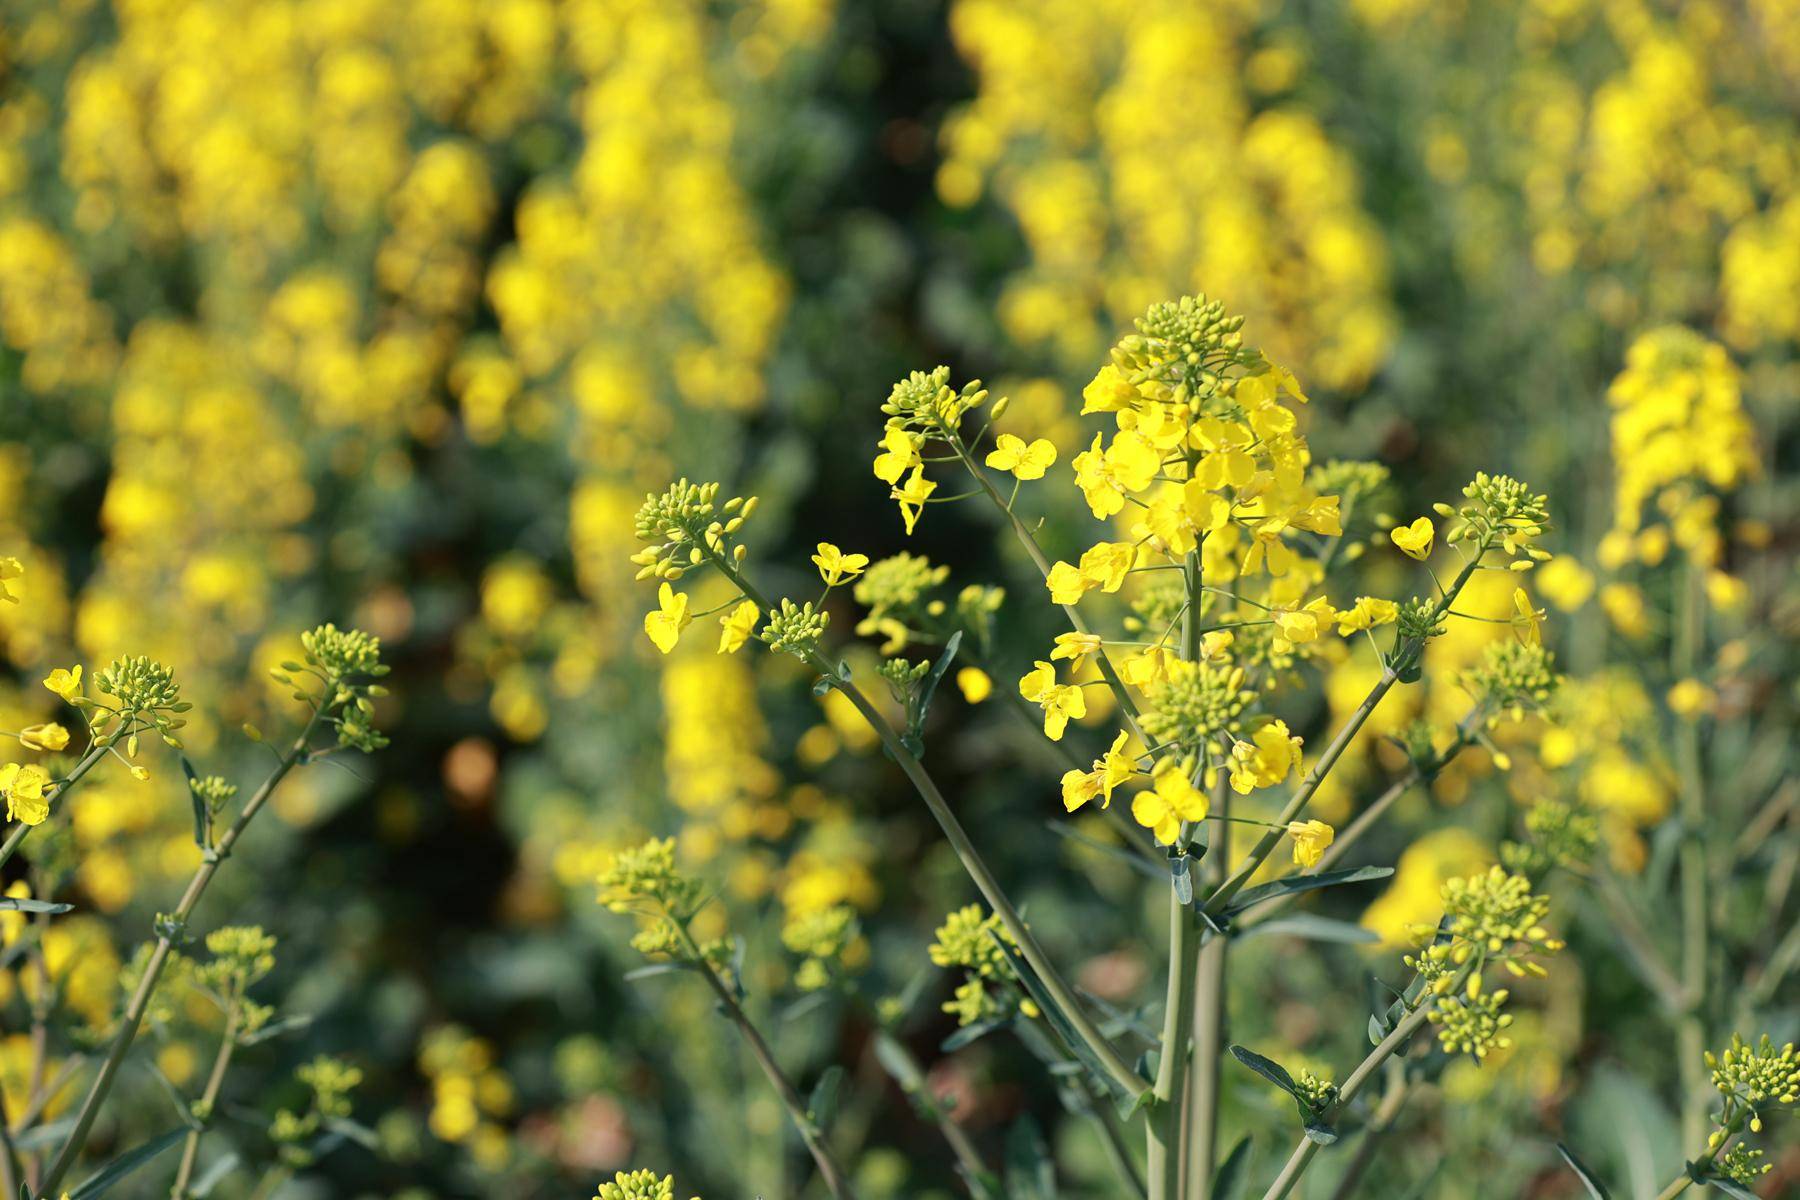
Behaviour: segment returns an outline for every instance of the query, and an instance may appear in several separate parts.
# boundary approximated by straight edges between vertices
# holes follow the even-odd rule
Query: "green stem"
[[[1209,1185],[1216,1163],[1221,1057],[1225,1046],[1227,957],[1230,938],[1214,937],[1206,940],[1198,952],[1195,998],[1195,1028],[1189,1092],[1187,1146],[1184,1158],[1186,1173],[1184,1195],[1192,1195]],[[1211,882],[1218,883],[1230,854],[1230,821],[1222,820],[1214,832],[1208,854]],[[1215,785],[1213,803],[1218,815],[1229,818],[1232,792],[1222,770]]]
[[[52,1196],[77,1159],[141,1025],[162,972],[173,950],[172,929],[160,933],[99,1071],[78,1112],[72,1129],[40,1187],[40,1196]],[[196,869],[169,923],[178,929],[185,924],[223,861],[227,858],[252,819],[263,808],[281,782],[306,753],[311,739],[323,722],[334,689],[330,688],[304,729],[259,788],[245,804],[234,822],[220,839],[214,853]]]
[[[813,1159],[828,1190],[838,1200],[855,1200],[855,1195],[846,1176],[794,1086],[780,1067],[763,1036],[740,1006],[732,989],[726,986],[681,922],[673,921],[697,968],[712,990],[722,1009],[738,1029],[759,1066],[768,1079]]]
[[[1207,900],[1204,907],[1208,916],[1216,918],[1273,852],[1285,834],[1284,826],[1298,817],[1383,698],[1399,679],[1392,662],[1384,666],[1380,678],[1336,735],[1298,787],[1273,828],[1258,840],[1245,860]],[[1424,623],[1427,628],[1433,627],[1451,605],[1478,567],[1488,547],[1484,545],[1475,551],[1443,594]],[[1396,654],[1406,648],[1413,655],[1422,655],[1425,647],[1421,644],[1413,647],[1396,647]]]
[[[197,1164],[200,1145],[205,1126],[209,1125],[236,1046],[241,1014],[236,996],[232,996],[218,1050],[198,1105],[200,1126],[189,1131],[185,1141],[178,1171],[171,1189],[171,1200],[186,1200],[193,1171]]]
[[[1437,997],[1428,993],[1418,1006],[1399,1020],[1393,1029],[1359,1065],[1341,1087],[1332,1113],[1341,1112],[1360,1091],[1370,1078],[1390,1057],[1404,1049],[1407,1042],[1427,1021]],[[1292,1191],[1319,1148],[1319,1143],[1303,1136],[1287,1160],[1280,1174],[1264,1195],[1263,1200],[1281,1200]],[[1466,967],[1449,991],[1455,993],[1468,974]]]
[[[1151,1086],[1126,1064],[1082,1007],[1072,989],[1055,968],[991,872],[920,760],[909,750],[888,721],[853,682],[840,678],[836,667],[814,651],[808,658],[809,664],[832,682],[860,713],[919,794],[982,895],[1059,1007],[1115,1084],[1128,1095],[1137,1097]],[[709,556],[723,574],[764,612],[772,610],[768,601],[722,556],[712,552]]]

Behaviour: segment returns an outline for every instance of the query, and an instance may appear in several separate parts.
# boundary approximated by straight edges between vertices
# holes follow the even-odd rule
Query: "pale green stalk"
[[[227,1015],[218,1050],[199,1102],[201,1114],[199,1127],[191,1129],[185,1140],[181,1159],[171,1191],[172,1200],[186,1200],[193,1171],[197,1163],[202,1136],[215,1111],[222,1086],[237,1044],[241,1011],[234,994],[227,1009]]]
[[[1335,736],[1302,781],[1273,826],[1260,837],[1244,861],[1206,901],[1204,907],[1206,914],[1216,919],[1228,904],[1273,852],[1286,834],[1286,825],[1298,818],[1342,755],[1398,678],[1395,667],[1384,665],[1380,678]],[[1428,627],[1444,615],[1478,567],[1488,547],[1484,544],[1476,549],[1434,607]],[[1421,645],[1415,651],[1422,656],[1425,648]]]
[[[39,1196],[52,1196],[79,1156],[145,1016],[161,974],[173,949],[173,932],[185,924],[223,861],[229,856],[240,836],[291,770],[308,752],[310,741],[323,722],[333,695],[329,687],[311,719],[268,777],[244,805],[235,821],[220,839],[214,852],[204,859],[192,877],[169,923],[174,927],[161,931],[100,1068],[77,1114],[74,1126],[40,1186]]]
[[[827,1188],[837,1200],[855,1200],[855,1194],[844,1171],[825,1142],[822,1131],[809,1113],[804,1102],[777,1062],[765,1039],[741,1007],[732,988],[727,987],[696,944],[684,923],[671,919],[671,923],[681,936],[693,964],[712,990],[722,1010],[738,1029],[753,1057],[769,1081],[814,1161]]]
[[[925,802],[968,874],[1055,1002],[1115,1085],[1134,1098],[1150,1087],[1122,1058],[1087,1014],[1072,989],[1055,968],[987,866],[927,770],[876,707],[852,681],[839,678],[837,667],[815,651],[808,658],[809,665],[828,678],[860,713]],[[767,599],[744,578],[724,556],[709,550],[708,557],[727,579],[764,612],[772,611]]]

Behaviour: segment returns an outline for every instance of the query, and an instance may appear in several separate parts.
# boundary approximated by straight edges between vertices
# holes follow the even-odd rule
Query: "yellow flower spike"
[[[1139,792],[1133,797],[1132,816],[1139,824],[1150,829],[1158,842],[1167,845],[1176,841],[1182,821],[1197,822],[1206,819],[1211,807],[1207,795],[1192,785],[1187,772],[1179,762],[1168,760],[1159,765],[1153,778],[1153,787]]]
[[[996,440],[996,447],[984,460],[987,466],[1010,473],[1021,480],[1041,479],[1049,467],[1055,463],[1057,456],[1055,446],[1046,439],[1037,439],[1028,444],[1016,435],[1001,433]]]
[[[1407,526],[1396,526],[1390,533],[1391,540],[1403,552],[1416,560],[1422,561],[1429,557],[1435,537],[1435,526],[1429,517],[1420,517]]]
[[[868,556],[861,554],[845,554],[836,546],[830,543],[822,542],[817,544],[817,553],[810,558],[818,568],[822,578],[828,587],[834,587],[863,573],[869,563]]]
[[[1533,607],[1529,597],[1523,588],[1514,588],[1513,598],[1515,614],[1512,623],[1522,642],[1528,645],[1541,645],[1541,623],[1546,615],[1543,611]]]
[[[20,732],[20,742],[27,747],[36,750],[54,752],[61,751],[68,745],[70,738],[67,729],[56,723],[33,724]]]
[[[1336,831],[1329,825],[1314,818],[1303,822],[1292,822],[1288,824],[1287,831],[1293,840],[1293,860],[1296,865],[1307,868],[1317,865],[1334,839]]]
[[[16,604],[20,602],[20,597],[12,593],[6,586],[9,581],[23,577],[24,573],[23,565],[16,557],[0,556],[0,600]]]
[[[721,632],[718,647],[718,653],[734,653],[745,644],[753,633],[761,618],[761,612],[754,601],[746,599],[720,618]]]
[[[1091,382],[1083,389],[1083,406],[1080,414],[1127,411],[1134,407],[1140,398],[1136,388],[1111,363],[1101,367]]]
[[[70,703],[81,693],[83,667],[78,664],[69,669],[55,668],[43,681],[43,686]]]
[[[873,464],[873,471],[876,476],[891,486],[896,486],[906,472],[920,465],[920,455],[918,446],[911,434],[899,427],[888,427],[881,441],[884,452],[876,457]]]
[[[9,763],[0,766],[0,792],[6,799],[8,819],[30,826],[41,824],[49,815],[49,803],[44,794],[51,781],[47,772],[35,764],[24,765]]]
[[[914,530],[927,498],[936,490],[937,484],[924,478],[923,464],[914,467],[905,485],[895,487],[891,493],[891,498],[899,502],[906,533],[910,535]]]
[[[680,633],[691,621],[688,611],[688,599],[685,594],[675,592],[669,583],[665,582],[659,586],[659,609],[646,614],[644,621],[644,630],[656,647],[664,654],[669,654],[677,643]]]
[[[966,702],[972,705],[982,703],[992,694],[993,686],[991,678],[983,671],[974,667],[964,667],[957,672],[955,680]]]

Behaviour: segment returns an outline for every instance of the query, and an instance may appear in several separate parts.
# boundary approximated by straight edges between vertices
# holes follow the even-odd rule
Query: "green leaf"
[[[0,911],[14,911],[32,913],[58,914],[70,912],[75,908],[72,904],[51,902],[27,898],[0,897]]]
[[[1014,1123],[1008,1133],[1005,1152],[1005,1180],[1007,1200],[1054,1200],[1056,1189],[1053,1163],[1047,1146],[1035,1121],[1027,1114]]]
[[[243,1036],[240,1041],[246,1046],[254,1045],[293,1032],[302,1030],[310,1026],[314,1020],[313,1014],[297,1014],[265,1026],[255,1033]]]
[[[1169,866],[1171,881],[1177,902],[1186,907],[1194,902],[1194,888],[1190,870],[1191,860],[1189,855],[1176,852],[1172,847],[1169,856]]]
[[[151,1140],[114,1158],[98,1172],[68,1193],[68,1200],[92,1200],[108,1191],[111,1187],[185,1138],[188,1132],[186,1126],[178,1126]]]
[[[922,734],[924,723],[937,688],[956,657],[964,632],[960,629],[952,633],[939,657],[926,677],[920,684],[913,730],[914,734]]]
[[[634,982],[675,972],[690,970],[689,964],[680,962],[663,962],[649,964],[626,972],[622,978],[628,982]]]
[[[1263,921],[1234,932],[1235,936],[1244,939],[1264,934],[1284,934],[1310,940],[1343,944],[1369,944],[1379,941],[1379,934],[1354,923],[1305,912],[1297,912]]]
[[[815,1127],[822,1132],[827,1129],[836,1110],[839,1095],[845,1076],[844,1067],[834,1064],[823,1072],[814,1086],[808,1101],[807,1112]]]
[[[784,1022],[792,1021],[821,1007],[831,999],[831,991],[822,989],[808,993],[784,1008],[780,1014],[779,1019]]]
[[[1391,1031],[1385,1022],[1379,1016],[1371,1014],[1368,1021],[1367,1034],[1371,1045],[1378,1046],[1388,1035]]]
[[[1610,1200],[1608,1193],[1591,1171],[1575,1154],[1569,1147],[1559,1141],[1554,1148],[1585,1186],[1592,1200]]]
[[[991,931],[989,936],[1007,959],[1020,983],[1038,1006],[1047,1022],[1071,1053],[1086,1067],[1093,1078],[1108,1094],[1125,1101],[1138,1099],[1126,1092],[1110,1075],[1084,1039],[1078,1033],[1070,1020],[1017,949]]]
[[[323,1126],[330,1131],[371,1151],[378,1151],[380,1144],[379,1135],[372,1129],[349,1118],[341,1117],[326,1118]]]
[[[192,807],[194,823],[194,840],[196,845],[203,850],[208,849],[208,815],[206,803],[195,786],[198,780],[198,776],[186,755],[182,755],[179,760],[188,784],[188,792]]]
[[[204,1128],[203,1124],[194,1114],[190,1104],[177,1087],[157,1065],[152,1059],[145,1059],[144,1064],[149,1071],[162,1087],[174,1106],[179,1119],[192,1130],[199,1131]]]
[[[1328,1146],[1333,1144],[1338,1140],[1339,1134],[1330,1126],[1322,1121],[1307,1121],[1304,1125],[1304,1131],[1306,1138],[1322,1146]]]
[[[1069,827],[1063,822],[1052,820],[1046,822],[1046,827],[1058,835],[1098,853],[1124,861],[1129,866],[1148,878],[1161,880],[1165,873],[1158,863],[1144,855],[1122,847],[1109,845],[1087,836]]]
[[[37,1125],[21,1133],[14,1138],[15,1149],[22,1152],[46,1148],[63,1140],[74,1128],[75,1118],[71,1116],[52,1123]]]
[[[980,1022],[960,1028],[944,1039],[940,1046],[940,1050],[945,1053],[953,1052],[1011,1024],[1011,1018]]]
[[[1251,1136],[1245,1135],[1236,1144],[1215,1172],[1208,1200],[1241,1200],[1248,1180],[1252,1145]]]
[[[1299,1100],[1300,1095],[1290,1074],[1279,1064],[1238,1044],[1232,1044],[1229,1048],[1231,1053],[1244,1065]]]
[[[1394,874],[1393,868],[1366,866],[1347,870],[1290,876],[1240,892],[1223,913],[1227,917],[1240,913],[1276,896],[1300,893],[1345,884],[1385,878]]]
[[[1715,1172],[1707,1176],[1703,1181],[1708,1186],[1721,1192],[1735,1200],[1761,1200],[1756,1194],[1735,1181]]]
[[[234,1150],[222,1156],[213,1162],[190,1186],[189,1194],[198,1200],[202,1200],[210,1194],[214,1188],[240,1166],[242,1160]]]

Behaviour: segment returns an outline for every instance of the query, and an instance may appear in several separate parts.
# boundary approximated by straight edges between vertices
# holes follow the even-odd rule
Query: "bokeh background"
[[[840,1060],[852,1071],[838,1133],[862,1163],[864,1196],[950,1195],[949,1158],[869,1055],[870,1005],[917,985],[904,1037],[990,1154],[1026,1115],[1060,1151],[1065,1196],[1111,1195],[1091,1128],[1063,1113],[1027,1055],[998,1037],[946,1056],[948,978],[924,958],[934,925],[975,894],[854,716],[813,698],[791,661],[687,645],[664,659],[639,630],[650,596],[628,564],[636,503],[678,473],[762,495],[758,556],[771,587],[802,586],[815,540],[878,556],[906,549],[1023,596],[1039,585],[983,514],[943,507],[910,540],[869,466],[892,380],[942,362],[1013,397],[1006,427],[1076,448],[1078,393],[1128,320],[1153,301],[1203,289],[1249,317],[1246,333],[1307,383],[1315,450],[1388,466],[1387,511],[1417,513],[1482,469],[1511,471],[1551,494],[1559,550],[1586,559],[1612,520],[1608,387],[1634,334],[1679,321],[1725,343],[1739,363],[1766,470],[1733,501],[1758,599],[1738,617],[1750,663],[1730,777],[1762,794],[1785,769],[1793,706],[1794,423],[1800,384],[1800,7],[1787,0],[765,0],[3,0],[0,4],[0,550],[27,562],[27,603],[0,607],[0,712],[9,728],[47,713],[46,669],[136,651],[171,663],[198,705],[189,745],[214,770],[252,770],[238,725],[292,720],[263,672],[315,621],[354,622],[383,637],[395,669],[384,753],[300,779],[200,915],[265,924],[282,942],[264,997],[315,1022],[241,1057],[226,1095],[256,1111],[312,1053],[343,1053],[366,1071],[356,1108],[380,1147],[345,1146],[291,1186],[290,1196],[582,1197],[616,1167],[673,1169],[682,1195],[794,1197],[807,1178],[772,1099],[693,979],[627,981],[629,924],[593,904],[593,877],[617,846],[672,833],[746,939],[753,1009],[801,1080]],[[1383,1162],[1382,1195],[1573,1197],[1549,1143],[1578,1134],[1588,1156],[1637,1186],[1676,1169],[1667,1025],[1605,938],[1570,916],[1572,946],[1522,1017],[1518,1053],[1444,1076]],[[1006,705],[955,703],[932,752],[957,805],[1054,950],[1094,991],[1127,1001],[1160,977],[1141,880],[1048,831],[1060,769]],[[75,806],[79,914],[55,923],[56,954],[87,972],[69,1002],[107,1011],[120,962],[194,864],[187,804],[170,761],[146,784],[110,777]],[[1533,782],[1475,755],[1405,803],[1363,854],[1402,871],[1325,903],[1393,938],[1432,907],[1438,877],[1490,858]],[[1396,951],[1263,939],[1234,958],[1234,1039],[1320,1065],[1354,1061],[1370,971],[1396,972]],[[1666,763],[1624,734],[1652,695],[1628,676],[1592,675],[1585,698],[1619,744],[1590,779],[1620,869],[1649,871],[1671,788]],[[857,986],[797,1014],[784,920],[841,903],[862,913]],[[1584,680],[1633,636],[1631,597],[1572,571],[1552,639]],[[1227,1134],[1284,1130],[1278,1096],[1227,1069]],[[1367,736],[1322,804],[1340,820],[1397,765]],[[1749,961],[1795,914],[1775,887],[1730,916]],[[995,657],[1026,665],[1055,631],[1038,604],[1012,606]],[[99,1139],[127,1144],[167,1100],[139,1073]],[[178,1083],[201,1071],[205,1044],[167,1027],[151,1049]],[[1361,695],[1369,666],[1334,670],[1305,732]],[[24,1088],[23,1034],[0,1036],[0,1086]],[[1463,700],[1429,693],[1385,719],[1457,717]],[[1792,837],[1750,869],[1794,873]],[[1069,529],[1080,513],[1063,487],[1042,500]],[[1759,1005],[1797,1027],[1792,985]],[[1800,1178],[1791,1140],[1773,1191]]]

